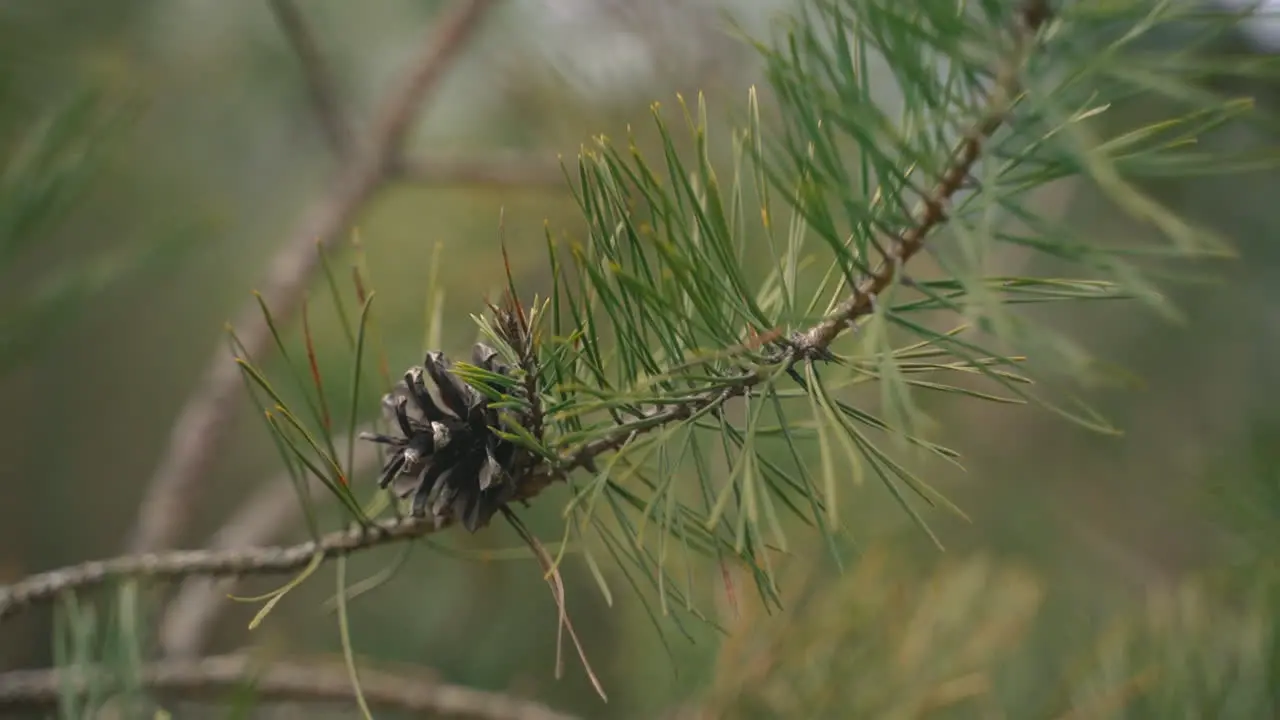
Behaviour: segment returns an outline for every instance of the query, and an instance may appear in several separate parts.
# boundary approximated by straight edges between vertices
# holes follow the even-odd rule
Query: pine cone
[[[397,386],[383,398],[384,411],[392,425],[400,430],[400,437],[365,433],[364,438],[392,448],[383,468],[379,484],[384,489],[394,484],[393,491],[402,499],[412,495],[411,515],[425,518],[428,508],[437,525],[454,519],[472,532],[487,525],[497,511],[515,497],[517,488],[512,472],[520,448],[496,435],[491,428],[500,426],[499,414],[490,408],[484,396],[449,370],[452,364],[441,352],[427,352],[423,365],[411,367]],[[500,361],[497,351],[479,342],[473,347],[473,364],[494,373],[510,375],[510,368]],[[437,397],[433,397],[427,386],[428,378],[435,388]]]

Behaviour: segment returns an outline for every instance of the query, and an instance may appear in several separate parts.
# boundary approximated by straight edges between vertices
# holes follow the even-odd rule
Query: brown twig
[[[300,570],[312,562],[317,554],[327,559],[400,541],[412,540],[439,530],[430,520],[383,521],[366,529],[357,528],[330,533],[321,537],[319,542],[310,541],[287,547],[235,548],[213,550],[173,551],[162,553],[126,555],[111,559],[91,562],[30,576],[14,584],[0,588],[0,620],[31,604],[56,597],[65,591],[89,588],[120,579],[137,578],[168,580],[197,576],[212,577],[233,577],[252,574],[277,574]]]
[[[317,266],[316,243],[333,244],[350,225],[361,207],[392,174],[406,137],[421,105],[436,87],[494,0],[467,0],[436,25],[398,87],[392,90],[377,116],[364,145],[358,149],[325,196],[310,211],[271,264],[262,297],[278,317],[287,317],[295,310],[301,293]],[[200,484],[243,394],[239,369],[222,351],[217,352],[175,422],[166,451],[148,485],[129,547],[133,552],[148,552],[170,547],[187,522]],[[242,312],[236,324],[247,353],[256,356],[267,351],[271,336],[256,302],[251,302]]]
[[[982,117],[966,134],[952,154],[944,172],[933,189],[926,194],[913,215],[915,221],[894,239],[880,265],[855,288],[850,297],[822,322],[799,336],[794,344],[801,357],[812,357],[824,350],[844,330],[859,318],[872,314],[877,297],[899,277],[904,264],[923,249],[926,237],[948,219],[946,209],[951,199],[961,188],[979,157],[984,144],[1003,124],[1019,91],[1017,74],[1021,71],[1027,52],[1036,33],[1049,16],[1048,0],[1031,0],[1023,4],[1014,36],[1015,44],[1014,56],[1000,66]]]
[[[437,524],[430,518],[404,518],[379,521],[365,528],[355,527],[325,534],[316,541],[308,541],[290,546],[262,547],[234,547],[219,549],[176,551],[124,555],[105,560],[93,561],[29,576],[15,583],[0,587],[0,621],[31,605],[53,599],[65,592],[89,589],[118,580],[139,579],[166,581],[197,577],[214,578],[232,578],[241,576],[282,574],[301,570],[313,562],[318,555],[325,560],[399,542],[411,541],[443,530],[453,525],[451,518]],[[530,477],[522,484],[516,500],[528,500],[541,493],[557,477],[549,472]]]
[[[325,137],[336,157],[343,160],[351,153],[352,135],[345,116],[338,101],[336,86],[326,61],[305,18],[292,0],[268,0],[268,5],[276,21],[292,48],[301,66],[312,106]]]
[[[947,220],[945,208],[970,173],[986,140],[1002,125],[1019,91],[1017,77],[1035,34],[1046,17],[1042,0],[1033,0],[1020,17],[1014,55],[999,70],[983,114],[955,150],[944,174],[917,209],[913,223],[893,240],[882,263],[852,290],[851,296],[823,321],[791,338],[785,361],[792,364],[821,357],[833,340],[860,318],[873,313],[876,296],[891,285],[905,263],[921,250],[926,236]],[[327,557],[351,553],[364,548],[423,536],[438,529],[429,520],[382,524],[368,532],[338,532],[324,537],[319,544],[310,542],[291,547],[244,550],[179,552],[157,555],[129,556],[81,565],[35,576],[0,590],[0,619],[25,605],[51,598],[64,590],[100,584],[112,578],[136,576],[162,578],[199,575],[230,576],[251,573],[283,572],[300,569],[309,563],[318,551]],[[532,499],[556,479],[577,468],[591,466],[597,456],[614,450],[639,433],[712,410],[767,378],[759,369],[741,376],[729,385],[634,422],[565,456],[555,467],[547,467],[523,482],[520,499]]]
[[[144,667],[137,675],[138,685],[158,695],[215,701],[241,688],[251,688],[258,698],[272,702],[345,703],[354,702],[354,691],[345,667],[331,662],[266,661],[243,655],[222,655],[190,661],[168,661]],[[572,716],[552,710],[540,704],[500,694],[445,684],[428,674],[409,675],[365,668],[361,672],[361,689],[366,700],[372,707],[467,720],[572,720]],[[21,670],[0,674],[0,713],[47,711],[57,706],[58,699],[67,692],[83,693],[88,686],[109,687],[121,684],[107,669]]]

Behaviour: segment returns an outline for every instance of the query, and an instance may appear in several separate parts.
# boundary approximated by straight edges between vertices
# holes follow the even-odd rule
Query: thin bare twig
[[[142,578],[156,580],[170,580],[193,576],[232,577],[253,574],[277,574],[300,570],[312,562],[317,554],[327,559],[400,541],[412,540],[439,530],[430,519],[381,522],[366,529],[357,528],[330,533],[321,537],[320,542],[310,541],[287,547],[237,548],[214,550],[172,551],[162,553],[126,555],[37,574],[0,589],[0,620],[35,602],[52,599],[65,591],[89,588],[124,578]]]
[[[6,586],[0,586],[0,621],[31,605],[50,600],[68,591],[89,589],[118,580],[139,579],[170,581],[192,577],[231,578],[249,575],[283,574],[303,569],[313,562],[317,555],[326,560],[382,546],[421,538],[453,526],[452,518],[438,524],[431,518],[405,518],[379,521],[365,528],[355,527],[325,534],[316,541],[308,541],[290,546],[260,547],[175,551],[124,555],[105,560],[93,561],[33,575]],[[541,493],[557,477],[549,472],[528,478],[521,486],[517,501],[530,499]]]
[[[140,686],[158,695],[215,702],[241,688],[251,688],[259,699],[272,702],[347,703],[355,701],[352,685],[345,668],[333,662],[266,661],[240,654],[209,657],[191,661],[167,661],[142,668],[137,677]],[[464,720],[572,720],[572,716],[552,710],[543,705],[505,695],[442,683],[427,672],[410,675],[366,668],[361,671],[361,688],[367,701],[378,709],[407,711]],[[69,692],[82,693],[88,686],[109,687],[121,681],[104,668],[20,670],[0,674],[0,713],[46,711],[57,707],[58,698]]]
[[[421,105],[437,86],[494,0],[467,0],[436,25],[398,87],[391,91],[364,143],[338,177],[328,193],[315,205],[271,263],[262,297],[279,317],[287,317],[296,309],[301,293],[317,267],[316,243],[333,244],[351,224],[361,207],[387,181],[400,157],[403,144]],[[148,552],[170,547],[187,523],[198,489],[235,411],[244,398],[238,366],[220,350],[216,353],[175,422],[166,451],[148,485],[129,547],[133,552]],[[270,335],[255,301],[244,308],[236,323],[248,355],[263,355],[269,346]]]
[[[305,79],[310,100],[322,130],[335,156],[341,160],[349,155],[352,143],[352,133],[337,97],[336,83],[306,19],[292,0],[267,0],[267,4],[298,59]]]
[[[791,338],[786,362],[795,363],[821,357],[831,342],[855,321],[873,312],[877,295],[890,286],[907,261],[922,249],[926,235],[947,221],[945,207],[970,173],[986,140],[1002,125],[1020,89],[1017,78],[1036,32],[1047,16],[1042,0],[1032,0],[1019,18],[1016,53],[999,70],[983,114],[955,150],[940,180],[920,205],[911,225],[894,238],[881,265],[853,289],[851,296],[823,321]],[[65,590],[100,584],[113,578],[134,577],[170,578],[195,575],[230,576],[251,573],[272,573],[302,569],[318,552],[327,557],[347,554],[368,547],[421,537],[445,526],[424,520],[382,524],[367,532],[350,531],[328,534],[318,543],[310,542],[291,547],[242,550],[179,552],[156,555],[131,556],[85,564],[30,577],[0,591],[0,619],[23,606],[51,598]],[[587,444],[562,459],[555,467],[545,467],[522,483],[520,499],[532,499],[556,479],[577,468],[590,466],[597,456],[617,449],[630,437],[718,406],[767,379],[763,370],[737,377],[731,384],[619,428],[617,432]]]

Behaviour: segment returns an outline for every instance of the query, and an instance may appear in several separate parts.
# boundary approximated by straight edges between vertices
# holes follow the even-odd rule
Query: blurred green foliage
[[[981,557],[955,558],[927,569],[892,552],[872,551],[837,581],[792,580],[804,587],[786,613],[766,619],[746,615],[739,621],[743,629],[722,648],[706,717],[760,718],[795,717],[1067,718],[1272,717],[1280,710],[1280,626],[1276,625],[1280,588],[1274,577],[1257,579],[1231,595],[1189,581],[1159,590],[1121,615],[1102,615],[1045,602],[1052,590],[1032,571]]]

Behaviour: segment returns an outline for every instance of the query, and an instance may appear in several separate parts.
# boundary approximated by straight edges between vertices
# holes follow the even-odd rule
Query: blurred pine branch
[[[119,133],[138,110],[132,102],[82,88],[54,103],[38,116],[0,129],[0,289],[0,374],[7,373],[56,336],[61,328],[73,321],[95,295],[170,256],[178,244],[172,243],[72,259],[56,271],[23,277],[30,258],[46,251],[64,229],[66,218],[100,182]]]
[[[242,713],[253,706],[289,703],[309,706],[348,705],[355,694],[344,667],[329,657],[282,657],[263,651],[151,663],[144,660],[138,625],[141,621],[135,586],[123,589],[109,613],[103,614],[68,597],[62,604],[56,648],[59,663],[57,669],[16,671],[0,675],[0,713],[44,716],[54,710],[63,718],[97,717],[114,712],[127,717],[158,717],[192,702],[225,704],[230,711]],[[461,720],[572,720],[572,716],[517,697],[449,684],[429,671],[370,667],[362,669],[361,688],[371,706],[381,712],[402,712]]]
[[[718,677],[689,718],[864,717],[1148,718],[1183,717],[1249,718],[1272,717],[1280,710],[1280,629],[1275,616],[1280,590],[1275,577],[1260,578],[1243,588],[1196,581],[1150,591],[1147,600],[1120,614],[1103,617],[1074,613],[1074,629],[1047,645],[1042,630],[1060,618],[1041,607],[1047,589],[1032,571],[1002,566],[982,556],[949,561],[925,570],[893,552],[868,552],[849,573],[829,581],[809,562],[793,570],[788,611],[767,619],[750,613],[734,625],[717,664]]]

